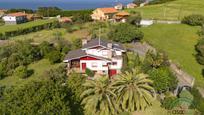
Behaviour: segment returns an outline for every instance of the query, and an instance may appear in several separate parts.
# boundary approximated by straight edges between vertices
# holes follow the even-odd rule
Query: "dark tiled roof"
[[[88,55],[85,53],[86,52],[80,49],[77,50],[74,50],[69,52],[65,57],[65,60],[69,60],[74,59]]]
[[[110,61],[110,59],[102,57],[92,55],[88,54],[86,54],[84,50],[78,49],[80,50],[75,50],[71,51],[66,55],[64,60],[68,60],[69,62],[69,60],[78,59],[82,57],[87,56],[94,57],[98,59],[102,59]]]
[[[125,50],[121,44],[119,43],[117,43],[105,40],[97,38],[95,39],[93,39],[88,42],[88,43],[83,46],[83,48],[89,48],[101,45],[101,46],[106,47],[107,47],[108,43],[112,43],[113,45],[113,49],[116,49]]]

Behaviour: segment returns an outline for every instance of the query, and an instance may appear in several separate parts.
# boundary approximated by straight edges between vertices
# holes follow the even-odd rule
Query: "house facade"
[[[111,19],[112,19],[112,17],[119,11],[117,9],[113,8],[96,8],[98,9],[94,10],[91,16],[93,20],[97,20],[104,21]]]
[[[8,14],[4,16],[3,15],[3,19],[6,25],[13,25],[23,23],[27,21],[27,15],[26,14],[21,12],[16,12],[18,13],[14,13]]]
[[[118,43],[110,42],[100,39],[91,39],[93,40],[83,42],[83,46],[82,48],[77,50],[71,51],[68,53],[64,60],[65,63],[67,63],[68,71],[72,69],[76,70],[81,73],[85,73],[86,68],[90,69],[92,71],[96,74],[103,75],[107,75],[112,76],[121,72],[122,67],[123,63],[123,53],[125,53],[126,52],[122,45]]]

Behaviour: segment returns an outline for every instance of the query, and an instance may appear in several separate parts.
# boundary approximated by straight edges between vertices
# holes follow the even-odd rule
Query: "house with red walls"
[[[90,41],[84,40],[82,42],[83,45],[81,49],[74,50],[69,52],[66,57],[65,56],[64,62],[67,63],[68,71],[73,70],[75,70],[81,73],[85,73],[86,68],[90,69],[92,71],[96,74],[112,76],[116,74],[120,73],[123,65],[123,53],[125,53],[126,52],[122,45],[119,43],[112,42],[100,39],[91,39]]]

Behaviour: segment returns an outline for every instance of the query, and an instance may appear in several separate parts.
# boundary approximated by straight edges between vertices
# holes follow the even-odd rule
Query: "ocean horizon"
[[[133,1],[134,0],[0,0],[0,9],[4,9],[19,8],[24,8],[36,10],[39,7],[44,7],[55,6],[65,10],[73,10],[90,9],[94,9],[100,7],[111,7],[117,4],[117,3],[121,3],[125,5]]]

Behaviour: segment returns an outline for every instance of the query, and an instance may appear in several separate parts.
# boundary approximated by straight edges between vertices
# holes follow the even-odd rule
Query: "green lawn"
[[[173,24],[170,25],[166,24],[157,24],[147,27],[143,27],[142,30],[144,33],[144,40],[147,41],[155,47],[166,52],[168,54],[169,58],[173,60],[173,62],[174,62],[180,65],[182,69],[183,69],[196,78],[196,85],[204,87],[204,79],[201,73],[203,67],[197,63],[195,57],[193,56],[197,53],[196,52],[194,48],[195,44],[196,44],[199,37],[197,34],[197,33],[200,28],[198,27],[194,27],[186,25],[180,24],[179,25]]]
[[[182,17],[192,14],[203,14],[204,16],[204,1],[202,0],[176,0],[176,1],[165,3],[166,4],[151,5],[139,8],[132,9],[128,9],[128,11],[130,11],[132,10],[141,12],[143,18],[146,19],[161,19],[174,20],[178,20],[182,19]]]
[[[33,69],[34,70],[34,74],[30,76],[30,77],[26,79],[22,79],[16,76],[11,76],[7,77],[2,80],[0,80],[0,84],[3,85],[9,86],[16,85],[21,85],[33,80],[41,80],[43,79],[43,75],[45,71],[47,71],[51,69],[59,66],[59,64],[50,64],[50,62],[46,59],[42,59],[44,60],[41,60],[37,62],[33,63],[28,66],[29,69]]]
[[[55,19],[52,19],[48,20],[38,20],[25,23],[16,25],[8,25],[0,26],[0,33],[2,33],[10,31],[15,31],[15,30],[27,28],[35,26],[41,25],[55,21]]]

